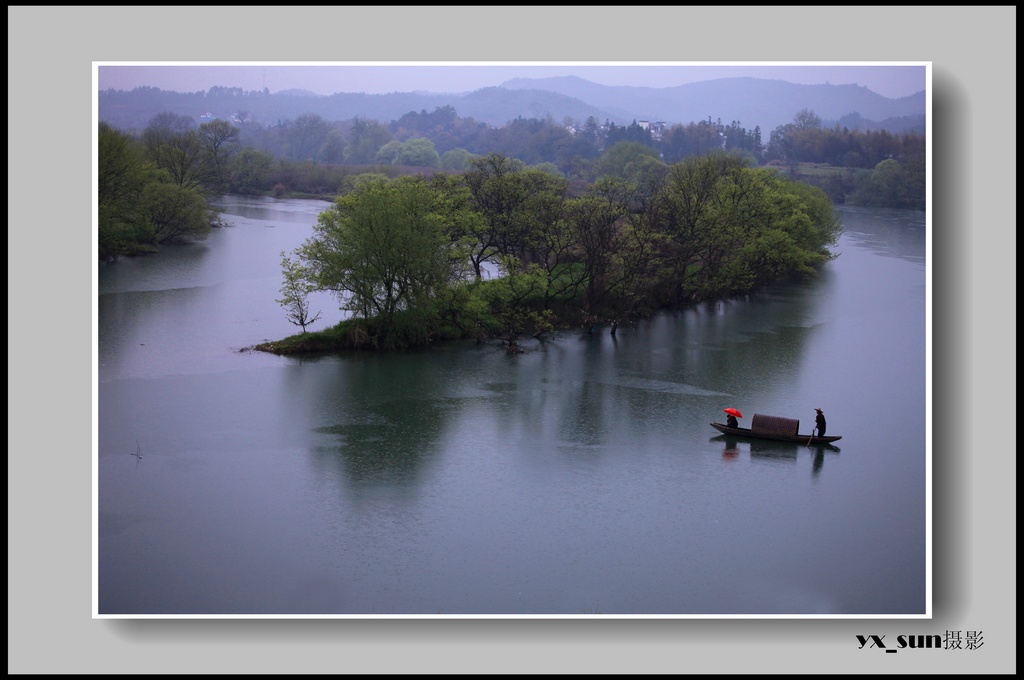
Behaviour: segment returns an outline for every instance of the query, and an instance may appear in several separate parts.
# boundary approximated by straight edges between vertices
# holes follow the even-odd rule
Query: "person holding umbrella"
[[[821,437],[825,435],[826,429],[826,420],[823,414],[822,409],[815,407],[816,415],[815,421],[817,430],[817,436]]]
[[[727,426],[731,428],[738,428],[738,424],[737,417],[742,417],[742,415],[737,409],[729,407],[731,408],[725,408],[724,411],[727,415]]]

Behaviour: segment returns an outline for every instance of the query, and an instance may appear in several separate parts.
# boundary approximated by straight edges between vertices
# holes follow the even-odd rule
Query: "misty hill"
[[[592,116],[601,122],[606,119],[621,125],[631,122],[626,117],[590,104],[578,99],[552,90],[536,89],[488,87],[463,95],[451,103],[461,117],[467,117],[496,126],[503,125],[519,117],[542,119],[549,117],[560,123],[568,116],[578,121],[583,121]]]
[[[137,88],[130,91],[110,90],[99,92],[99,119],[122,129],[143,129],[156,113],[166,111],[198,119],[208,113],[227,119],[244,110],[250,119],[266,125],[273,125],[279,121],[292,120],[305,113],[314,113],[330,121],[341,121],[356,118],[370,119],[388,123],[410,112],[432,111],[443,106],[454,106],[459,116],[500,127],[517,118],[552,118],[561,123],[567,116],[582,121],[592,116],[601,121],[608,120],[617,124],[628,124],[632,120],[603,110],[565,95],[547,90],[509,89],[490,87],[463,94],[395,93],[376,95],[361,93],[340,93],[324,96],[298,90],[288,90],[274,94],[256,91],[244,92],[235,88],[213,88],[208,92],[182,93],[151,88]]]
[[[875,121],[897,118],[925,116],[925,91],[899,99],[887,98],[863,86],[851,85],[799,85],[784,81],[752,78],[727,78],[697,82],[668,88],[599,85],[581,78],[569,76],[537,79],[517,78],[501,84],[506,89],[548,90],[581,100],[623,118],[685,124],[710,118],[727,124],[736,121],[749,130],[759,125],[764,133],[793,121],[794,114],[805,108],[813,110],[825,123],[856,115],[848,120]]]
[[[357,117],[389,123],[410,112],[432,111],[442,106],[452,106],[459,116],[500,127],[517,118],[549,118],[560,123],[568,117],[581,122],[592,116],[600,123],[608,122],[628,126],[633,120],[683,125],[709,119],[727,124],[736,121],[749,130],[759,126],[765,136],[780,125],[792,122],[798,111],[811,108],[828,128],[844,120],[863,130],[882,127],[896,132],[924,130],[925,93],[892,100],[857,85],[797,85],[783,81],[748,78],[726,78],[663,88],[600,85],[577,77],[509,80],[502,85],[459,94],[395,93],[380,95],[341,93],[324,96],[296,90],[274,93],[215,87],[206,92],[182,93],[147,87],[129,91],[109,90],[99,93],[99,119],[122,129],[143,129],[154,115],[166,111],[199,119],[207,114],[228,119],[244,110],[248,119],[269,126],[312,112],[330,121],[350,120]]]

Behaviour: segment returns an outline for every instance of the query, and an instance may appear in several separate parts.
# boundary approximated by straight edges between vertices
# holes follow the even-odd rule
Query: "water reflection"
[[[729,437],[712,438],[712,441],[720,440],[724,441],[725,445],[722,454],[723,459],[730,460],[735,460],[739,455],[739,442],[737,439]]]
[[[806,289],[795,286],[780,286],[753,298],[742,297],[726,301],[701,304],[691,309],[664,316],[652,322],[647,329],[651,361],[645,361],[643,352],[636,368],[637,373],[647,375],[667,374],[678,382],[716,388],[707,390],[717,394],[737,392],[751,374],[773,383],[797,377],[795,370],[803,358],[805,345],[813,339],[819,296],[806,295]]]
[[[331,202],[318,200],[228,195],[222,195],[211,200],[211,206],[220,213],[229,224],[233,223],[232,217],[240,217],[267,222],[267,226],[274,226],[274,222],[291,222],[301,224],[310,224],[309,216],[311,212],[318,213],[332,206]]]
[[[318,467],[334,469],[335,477],[350,490],[384,486],[416,487],[422,479],[423,469],[434,461],[439,451],[439,443],[459,409],[461,400],[437,395],[437,385],[445,381],[436,362],[419,358],[414,354],[403,356],[361,357],[357,360],[339,362],[330,367],[331,377],[316,386],[319,418],[326,423],[312,429],[331,443],[314,447],[313,454]],[[307,392],[312,386],[306,385],[299,388]]]
[[[840,448],[830,444],[814,444],[809,446],[788,442],[779,442],[770,440],[742,439],[726,435],[717,435],[708,441],[722,445],[722,459],[728,461],[736,461],[743,451],[748,451],[751,460],[760,462],[775,461],[795,463],[808,453],[812,459],[812,473],[815,477],[821,473],[826,455],[840,453]]]
[[[823,450],[819,448],[819,449],[815,451],[814,456],[812,470],[813,475],[816,476],[820,473],[824,463],[825,454]]]
[[[113,262],[103,262],[98,264],[98,292],[101,296],[110,293],[136,291],[158,291],[179,288],[190,288],[213,284],[222,278],[218,275],[216,264],[210,266],[211,259],[216,260],[217,247],[223,239],[223,229],[216,229],[207,241],[191,244],[166,247],[158,254],[133,258],[122,258]]]
[[[203,246],[103,268],[99,306],[98,594],[103,613],[570,614],[755,614],[920,615],[926,604],[925,281],[912,238],[896,232],[907,215],[848,211],[842,254],[818,279],[669,314],[617,330],[569,330],[513,356],[498,346],[451,346],[413,354],[292,357],[237,352],[237,348],[295,333],[274,301],[280,286],[279,254],[307,238],[321,204],[233,198],[222,203],[235,227],[219,230]],[[824,407],[845,448],[764,442],[716,435],[708,425],[725,407],[813,419],[813,407]],[[138,436],[146,458],[134,458]],[[811,552],[817,568],[804,569]]]
[[[201,333],[205,311],[201,308],[210,304],[211,299],[196,288],[177,288],[155,291],[129,291],[102,295],[97,306],[98,360],[102,375],[118,375],[136,363],[154,365],[172,361],[178,366],[189,365],[181,338],[183,333]],[[180,319],[181,323],[168,325],[160,322],[169,318]]]
[[[926,212],[920,211],[863,208],[843,206],[839,209],[843,225],[845,237],[876,254],[924,264],[926,256],[927,238]]]

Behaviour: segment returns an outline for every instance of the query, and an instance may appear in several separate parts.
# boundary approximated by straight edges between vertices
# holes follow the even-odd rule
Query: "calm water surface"
[[[98,284],[97,589],[100,615],[691,615],[885,615],[922,616],[928,612],[926,392],[926,234],[924,213],[845,208],[841,253],[817,281],[665,315],[610,334],[569,331],[513,357],[494,346],[450,347],[402,355],[296,359],[240,350],[297,332],[276,302],[281,284],[280,256],[305,240],[325,202],[222,197],[218,205],[232,226],[216,230],[206,242],[100,267]],[[811,432],[815,406],[825,410],[836,446],[818,447],[727,439],[709,427],[728,405],[742,410],[746,426],[755,412],[801,419],[800,432]],[[312,297],[320,328],[344,318],[332,297]]]

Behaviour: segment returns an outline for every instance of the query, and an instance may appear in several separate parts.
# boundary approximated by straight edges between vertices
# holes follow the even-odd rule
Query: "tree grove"
[[[750,168],[742,157],[721,152],[679,162],[640,183],[610,178],[590,187],[582,197],[567,196],[565,181],[495,154],[473,161],[465,175],[367,179],[320,216],[312,237],[295,252],[312,289],[334,291],[366,336],[362,346],[397,347],[426,343],[441,335],[479,338],[483,328],[514,346],[517,334],[577,323],[582,319],[607,320],[613,325],[668,307],[751,291],[782,280],[814,277],[820,266],[836,256],[829,248],[837,243],[841,227],[831,202],[820,189],[790,180],[770,168]],[[489,261],[500,267],[500,277],[482,277],[482,264]]]

